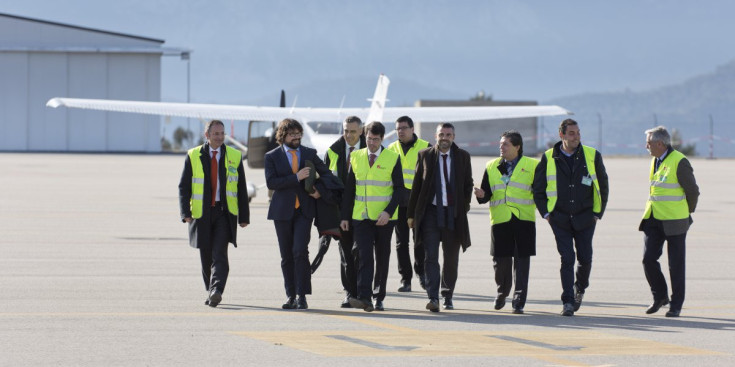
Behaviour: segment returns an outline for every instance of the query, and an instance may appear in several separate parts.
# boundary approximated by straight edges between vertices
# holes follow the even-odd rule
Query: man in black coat
[[[439,312],[439,290],[444,298],[444,309],[454,309],[452,298],[457,279],[459,251],[460,247],[465,251],[471,244],[467,215],[470,208],[473,186],[471,162],[469,153],[454,144],[454,126],[448,122],[437,125],[436,138],[436,145],[419,152],[415,176],[407,209],[407,221],[409,228],[415,228],[415,246],[423,246],[425,253],[425,269],[426,288],[429,301],[425,307],[432,312]],[[439,254],[439,245],[441,241],[444,261],[440,277]]]
[[[571,316],[579,309],[586,289],[589,285],[592,259],[592,243],[596,222],[602,218],[607,203],[609,190],[608,179],[600,153],[593,148],[581,144],[578,123],[571,119],[566,119],[560,124],[559,131],[560,142],[545,152],[536,169],[533,187],[535,204],[541,216],[548,221],[555,236],[558,251],[561,258],[560,274],[563,291],[561,298],[563,305],[562,316]],[[575,247],[578,264],[575,273]]]
[[[362,121],[356,116],[348,116],[343,123],[343,136],[336,141],[329,149],[325,158],[325,163],[330,169],[340,180],[343,184],[347,182],[347,178],[350,164],[349,160],[352,152],[366,147]],[[342,284],[345,291],[346,295],[341,305],[342,308],[350,308],[349,297],[358,297],[357,290],[357,252],[354,246],[353,231],[350,230],[344,231],[340,229],[341,236],[339,242],[341,262],[340,272]],[[329,241],[331,236],[322,236],[319,241]]]
[[[218,120],[212,120],[205,127],[206,144],[189,150],[179,184],[180,213],[182,221],[188,223],[190,246],[199,249],[204,283],[208,296],[204,304],[215,307],[220,303],[225,287],[229,271],[229,266],[227,249],[229,241],[236,247],[237,224],[244,228],[249,224],[249,207],[246,181],[240,151],[224,145],[224,124]],[[236,182],[234,191],[232,182]]]
[[[322,176],[333,175],[318,156],[316,150],[300,144],[304,129],[299,122],[288,117],[279,123],[276,135],[279,146],[265,154],[265,172],[267,188],[274,190],[268,213],[268,219],[273,220],[278,239],[281,258],[281,267],[284,279],[284,286],[287,297],[286,302],[282,305],[282,309],[308,309],[306,294],[311,294],[311,269],[309,261],[308,244],[310,240],[311,227],[316,213],[316,200],[322,196],[318,189],[309,195],[305,189],[305,179],[310,176],[311,169],[306,166],[306,161],[311,161],[318,174]]]

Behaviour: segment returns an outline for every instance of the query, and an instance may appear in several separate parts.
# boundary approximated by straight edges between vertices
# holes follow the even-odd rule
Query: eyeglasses
[[[403,127],[398,127],[397,126],[396,131],[401,131],[406,130],[411,128],[407,126],[401,126]]]
[[[292,138],[299,138],[304,134],[300,132],[295,132],[297,133],[288,133],[287,135]]]

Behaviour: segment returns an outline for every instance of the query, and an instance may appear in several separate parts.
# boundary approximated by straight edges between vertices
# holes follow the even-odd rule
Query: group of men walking
[[[279,146],[265,155],[266,184],[273,192],[267,219],[273,220],[278,239],[286,298],[283,309],[308,309],[306,295],[311,294],[311,274],[308,249],[312,223],[317,226],[323,241],[338,237],[341,262],[341,279],[346,295],[340,307],[384,311],[392,237],[396,232],[398,268],[402,280],[398,292],[411,292],[414,271],[427,295],[426,310],[454,309],[453,296],[457,279],[460,248],[465,252],[471,243],[467,214],[473,194],[479,204],[489,203],[491,230],[491,252],[497,292],[493,308],[501,310],[510,296],[513,313],[522,314],[527,300],[530,258],[536,254],[535,210],[551,225],[560,257],[562,316],[572,316],[580,307],[589,282],[592,265],[592,241],[596,225],[604,214],[609,192],[608,178],[600,152],[581,143],[578,122],[568,118],[559,125],[559,141],[538,160],[523,155],[523,137],[516,131],[506,131],[500,138],[500,157],[487,163],[479,189],[473,184],[470,154],[455,144],[455,128],[450,122],[437,125],[434,146],[416,136],[412,119],[405,115],[395,122],[398,141],[384,148],[385,126],[379,122],[364,123],[354,115],[343,122],[343,135],[330,147],[323,162],[313,149],[300,144],[304,128],[294,119],[280,121],[276,134]],[[223,144],[224,124],[214,119],[205,130],[206,144],[189,150],[179,186],[182,221],[189,223],[190,244],[200,250],[208,306],[215,307],[221,301],[227,277],[227,242],[235,243],[237,222],[244,228],[250,220],[240,153]],[[685,240],[699,193],[690,163],[683,154],[673,149],[665,127],[646,130],[647,148],[652,156],[649,195],[640,229],[644,234],[644,269],[654,299],[649,314],[670,303],[666,316],[679,317],[684,298]],[[671,299],[659,262],[664,242],[668,242],[669,267],[672,285]],[[414,239],[412,264],[409,238]],[[444,262],[439,264],[440,244]]]

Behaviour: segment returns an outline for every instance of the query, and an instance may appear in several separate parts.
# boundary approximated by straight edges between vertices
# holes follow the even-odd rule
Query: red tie
[[[374,154],[370,154],[369,157],[369,163],[370,167],[372,167],[376,159],[376,155]]]
[[[291,154],[292,158],[291,162],[292,168],[293,173],[297,173],[299,164],[298,159],[296,152],[296,150],[289,150],[290,155]],[[299,208],[300,205],[298,197],[296,195],[295,208]]]
[[[212,198],[211,205],[214,206],[216,202],[217,187],[218,179],[218,163],[216,157],[218,152],[216,150],[212,150],[211,171],[211,176]]]

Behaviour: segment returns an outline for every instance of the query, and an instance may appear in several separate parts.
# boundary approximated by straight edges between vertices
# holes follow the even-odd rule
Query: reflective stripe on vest
[[[510,221],[513,215],[522,220],[535,222],[535,204],[533,198],[532,186],[535,170],[539,162],[538,160],[522,156],[519,160],[513,172],[507,185],[502,180],[502,175],[497,167],[503,162],[501,157],[487,163],[486,168],[488,179],[492,192],[489,211],[490,215],[491,225],[503,223]]]
[[[652,159],[650,171],[650,181],[649,196],[644,213],[643,218],[646,219],[650,217],[652,212],[655,218],[659,220],[679,220],[689,218],[689,209],[684,190],[679,184],[677,174],[679,164],[681,160],[686,158],[683,154],[673,149],[659,166],[657,171],[654,171],[656,158]]]
[[[356,193],[353,210],[352,218],[356,220],[363,220],[365,219],[376,220],[381,212],[384,211],[391,199],[394,191],[393,189],[392,174],[399,157],[394,151],[384,149],[377,158],[371,168],[369,164],[368,153],[368,148],[364,148],[353,151],[351,155],[351,167],[356,179]],[[398,212],[397,207],[391,219],[396,221]]]
[[[414,144],[405,155],[403,149],[399,141],[396,141],[386,148],[393,151],[399,155],[401,159],[401,164],[403,171],[404,186],[408,189],[411,189],[414,179],[415,173],[415,169],[418,159],[418,151],[427,148],[429,144],[427,141],[418,138]]]
[[[237,185],[239,180],[238,166],[242,163],[242,156],[240,151],[225,145],[226,151],[225,157],[219,159],[225,159],[226,177],[225,194],[225,198],[229,212],[234,215],[238,215],[238,189]],[[192,168],[192,180],[190,206],[192,214],[192,218],[201,218],[203,210],[204,186],[204,172],[200,157],[202,145],[189,150],[188,154]]]
[[[555,207],[557,201],[558,191],[557,193],[556,166],[555,161],[552,157],[553,147],[545,152],[545,154],[547,161],[546,173],[547,183],[546,191],[547,199],[547,212],[552,212]],[[598,179],[596,175],[596,171],[594,162],[596,153],[596,149],[583,145],[582,146],[586,166],[593,183],[593,213],[601,213],[601,197]]]

